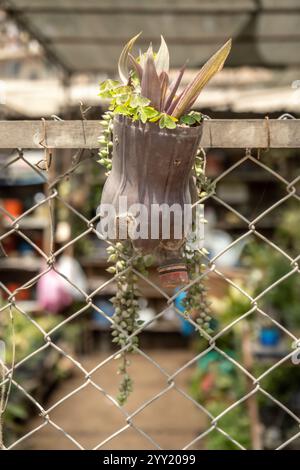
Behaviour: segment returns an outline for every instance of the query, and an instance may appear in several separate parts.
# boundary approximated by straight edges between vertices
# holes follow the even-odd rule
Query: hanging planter
[[[177,210],[183,214],[185,206],[191,205],[196,190],[194,181],[191,177],[203,126],[191,127],[178,126],[174,129],[162,129],[155,123],[143,123],[139,121],[134,122],[126,116],[118,115],[114,118],[113,137],[114,141],[113,150],[113,166],[103,189],[101,205],[112,205],[114,210],[112,223],[114,233],[124,240],[124,236],[132,241],[133,247],[144,254],[156,253],[163,266],[159,268],[163,282],[169,284],[173,280],[179,285],[187,281],[187,271],[182,265],[182,256],[180,252],[185,240],[185,232],[190,231],[192,220],[184,227],[184,217],[181,218],[182,223],[180,227],[174,227],[174,217],[165,222],[162,216],[158,219],[158,212],[152,209],[154,204],[156,208],[164,204],[166,208],[176,205]],[[143,228],[137,226],[143,215]],[[143,238],[136,238],[138,228]],[[126,203],[126,210],[120,202],[123,199]]]
[[[152,260],[153,255],[157,256],[160,279],[163,286],[172,287],[183,285],[189,281],[189,271],[194,278],[201,269],[186,244],[187,237],[191,233],[193,224],[193,211],[186,212],[186,207],[191,208],[198,195],[208,183],[201,167],[202,161],[198,149],[202,131],[202,114],[190,110],[207,82],[222,68],[231,48],[231,39],[209,59],[191,82],[182,91],[178,92],[185,66],[181,68],[172,85],[169,79],[169,51],[162,36],[159,51],[154,53],[151,45],[146,53],[134,58],[130,52],[139,34],[128,42],[121,53],[118,66],[121,81],[107,80],[100,85],[100,96],[110,101],[109,111],[103,116],[102,124],[104,128],[100,141],[100,162],[108,171],[108,176],[102,192],[99,229],[115,246],[110,247],[109,260],[114,265],[109,268],[109,272],[118,274],[118,291],[114,301],[116,310],[114,332],[114,343],[127,347],[126,336],[132,334],[138,326],[137,320],[137,293],[136,278],[128,268],[132,267],[146,274],[146,268]],[[122,353],[123,361],[120,372],[125,376],[120,388],[120,404],[125,401],[131,388],[131,383],[126,371],[126,351],[132,347],[132,339],[138,340],[135,335],[129,342],[130,346]],[[195,311],[195,300],[187,298],[186,305]],[[207,306],[203,300],[204,290],[201,289],[201,305]],[[193,289],[193,296],[200,294],[197,289]],[[198,182],[202,188],[196,187]]]

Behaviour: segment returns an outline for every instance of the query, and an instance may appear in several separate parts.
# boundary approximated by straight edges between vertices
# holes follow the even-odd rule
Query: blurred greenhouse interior
[[[264,120],[267,130],[270,119],[298,120],[300,112],[300,12],[298,0],[204,0],[114,0],[13,0],[0,2],[0,121],[38,121],[45,136],[35,148],[0,148],[0,350],[3,378],[8,370],[14,371],[2,385],[2,447],[28,450],[83,449],[184,449],[194,450],[277,449],[300,450],[300,370],[297,351],[300,329],[299,224],[299,148],[272,148],[267,139],[265,148],[206,148],[205,176],[216,183],[214,195],[204,201],[204,246],[207,254],[203,265],[210,267],[204,281],[208,301],[201,313],[213,341],[200,334],[185,317],[185,291],[162,286],[155,261],[138,280],[138,316],[141,327],[138,352],[130,353],[128,368],[134,387],[123,407],[117,403],[120,382],[118,346],[112,341],[110,319],[116,314],[112,299],[116,294],[118,281],[108,269],[107,243],[99,238],[89,223],[95,217],[107,175],[104,167],[99,164],[98,149],[81,148],[47,148],[47,122],[81,121],[84,138],[89,138],[86,121],[100,121],[109,103],[99,96],[99,83],[109,78],[117,79],[119,55],[125,43],[142,30],[133,51],[137,54],[151,43],[157,52],[163,34],[170,51],[171,80],[188,59],[180,90],[191,81],[207,59],[231,37],[233,46],[223,70],[207,85],[192,107],[211,120]],[[56,252],[55,263],[51,263],[51,253]]]

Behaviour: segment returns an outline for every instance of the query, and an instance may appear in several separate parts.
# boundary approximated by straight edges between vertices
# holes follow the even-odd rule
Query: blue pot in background
[[[267,347],[275,347],[279,344],[280,338],[280,332],[278,328],[274,327],[263,327],[260,331],[259,336],[259,340],[261,345]]]

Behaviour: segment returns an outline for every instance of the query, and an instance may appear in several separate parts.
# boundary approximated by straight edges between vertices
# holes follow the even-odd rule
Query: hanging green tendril
[[[99,140],[100,147],[99,151],[99,155],[100,159],[97,161],[102,165],[103,165],[108,173],[112,167],[111,157],[113,145],[112,137],[113,125],[113,112],[108,111],[103,114],[102,119],[100,122],[102,126],[103,130]]]
[[[139,343],[138,336],[133,336],[129,338],[143,323],[139,318],[139,304],[138,299],[140,295],[138,289],[137,283],[138,279],[137,275],[133,272],[133,268],[145,276],[148,274],[147,268],[152,264],[153,260],[151,255],[142,256],[134,252],[131,242],[127,240],[108,246],[107,251],[109,255],[108,262],[114,264],[106,270],[116,276],[117,287],[115,296],[112,299],[114,310],[112,329],[112,341],[117,344],[120,348],[128,347],[115,357],[122,360],[118,372],[122,377],[117,398],[120,405],[124,405],[133,387],[133,382],[128,372],[128,367],[131,363],[128,359],[128,355],[133,352]]]
[[[196,185],[198,192],[198,197],[202,198],[215,191],[215,183],[208,178],[205,173],[206,169],[206,154],[203,148],[199,148],[196,156],[194,168],[194,172],[196,179]]]
[[[211,310],[211,304],[208,299],[208,289],[202,278],[197,282],[196,282],[190,287],[184,300],[184,304],[186,311],[196,322],[204,330],[209,334],[213,332],[211,325],[212,321]],[[204,257],[207,252],[205,249],[194,249],[187,245],[185,246],[185,254],[189,278],[192,281],[198,278],[206,270],[206,266],[203,262]]]
[[[199,326],[209,334],[213,332],[212,327],[211,304],[208,299],[208,289],[202,278],[197,282],[196,282],[190,287],[184,300],[184,304],[186,311],[191,317],[195,319]],[[205,271],[206,266],[203,262],[208,253],[205,248],[199,249],[193,249],[193,243],[197,242],[193,239],[191,244],[186,243],[184,253],[186,260],[189,275],[189,279],[192,281],[198,278]],[[215,188],[214,183],[205,175],[206,163],[206,155],[204,149],[200,148],[197,153],[194,169],[196,180],[196,185],[199,197],[202,198],[214,192]]]

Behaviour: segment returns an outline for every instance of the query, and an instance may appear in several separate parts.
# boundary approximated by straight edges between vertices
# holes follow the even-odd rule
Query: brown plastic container
[[[144,204],[148,210],[148,219],[147,238],[133,240],[133,245],[144,253],[160,252],[164,260],[173,259],[178,263],[178,254],[185,239],[182,225],[182,236],[179,240],[174,238],[174,222],[171,216],[169,224],[170,232],[168,236],[163,236],[160,221],[157,239],[151,238],[151,204],[157,204],[180,205],[183,211],[185,204],[193,203],[196,191],[191,173],[202,132],[202,126],[194,127],[184,127],[178,126],[174,129],[160,129],[157,123],[148,123],[144,124],[139,121],[134,122],[130,119],[123,116],[117,116],[114,121],[112,170],[108,177],[103,189],[101,204],[112,204],[116,212],[115,222],[118,235],[121,224],[135,224],[138,218],[129,213],[120,213],[119,206],[120,196],[126,196],[128,209],[134,204]],[[129,238],[129,233],[125,231]]]

